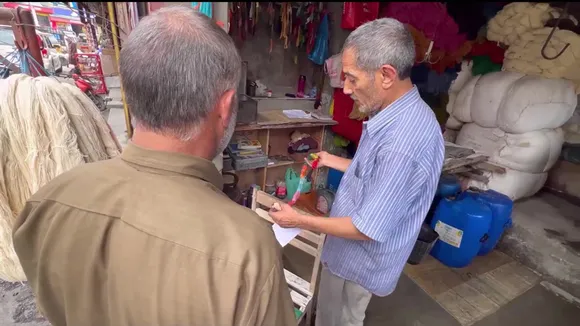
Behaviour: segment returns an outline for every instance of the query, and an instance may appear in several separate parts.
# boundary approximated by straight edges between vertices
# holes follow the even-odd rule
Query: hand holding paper
[[[302,231],[301,229],[296,227],[299,223],[300,215],[295,211],[289,205],[285,204],[274,203],[269,213],[269,214],[275,222],[272,226],[276,238],[283,248],[288,243],[293,239]]]

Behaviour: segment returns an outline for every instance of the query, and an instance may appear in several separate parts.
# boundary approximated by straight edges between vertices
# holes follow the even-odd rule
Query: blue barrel
[[[493,190],[481,191],[471,188],[461,195],[468,195],[485,204],[492,210],[492,221],[491,226],[488,232],[488,238],[483,244],[478,254],[478,255],[482,256],[487,254],[493,250],[499,241],[504,231],[512,225],[512,221],[511,216],[513,208],[513,201],[508,196]]]
[[[452,175],[441,175],[436,192],[436,196],[443,198],[451,196],[455,196],[457,194],[461,192],[461,186],[459,180],[456,176]]]
[[[426,224],[430,224],[433,218],[434,213],[439,201],[443,198],[451,196],[455,196],[461,192],[461,186],[459,180],[456,176],[443,174],[440,178],[438,184],[437,190],[431,206],[426,217],[425,222]]]
[[[432,221],[430,226],[439,234],[439,239],[434,246],[430,254],[447,266],[455,268],[460,268],[469,265],[476,256],[481,248],[482,244],[485,240],[492,221],[492,213],[490,208],[485,204],[471,196],[459,196],[455,197],[442,198],[437,207]]]
[[[340,171],[330,168],[329,167],[327,178],[327,188],[332,191],[336,192],[339,186],[339,185],[344,173]]]

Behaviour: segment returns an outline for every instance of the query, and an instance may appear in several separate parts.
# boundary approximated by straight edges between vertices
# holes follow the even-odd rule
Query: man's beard
[[[358,111],[365,114],[371,114],[376,111],[380,109],[380,104],[374,104],[371,106],[363,104],[355,99],[354,97],[353,99],[358,105]]]
[[[232,106],[232,113],[229,121],[228,126],[217,148],[215,153],[214,158],[224,151],[228,145],[234,133],[237,120],[237,113],[238,108],[237,97],[235,97]]]

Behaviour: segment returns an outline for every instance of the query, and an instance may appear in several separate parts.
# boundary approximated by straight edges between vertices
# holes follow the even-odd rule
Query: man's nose
[[[348,86],[348,82],[347,84],[346,82],[343,88],[343,93],[347,95],[351,95],[353,93],[352,89]]]

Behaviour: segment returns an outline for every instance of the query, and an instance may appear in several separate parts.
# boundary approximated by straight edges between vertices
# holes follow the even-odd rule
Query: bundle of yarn
[[[55,177],[81,164],[113,158],[121,153],[121,147],[110,127],[91,100],[76,87],[49,77],[33,77],[23,74],[16,74],[0,81],[0,278],[9,281],[22,281],[26,279],[14,250],[12,242],[12,230],[14,222],[30,196]]]

